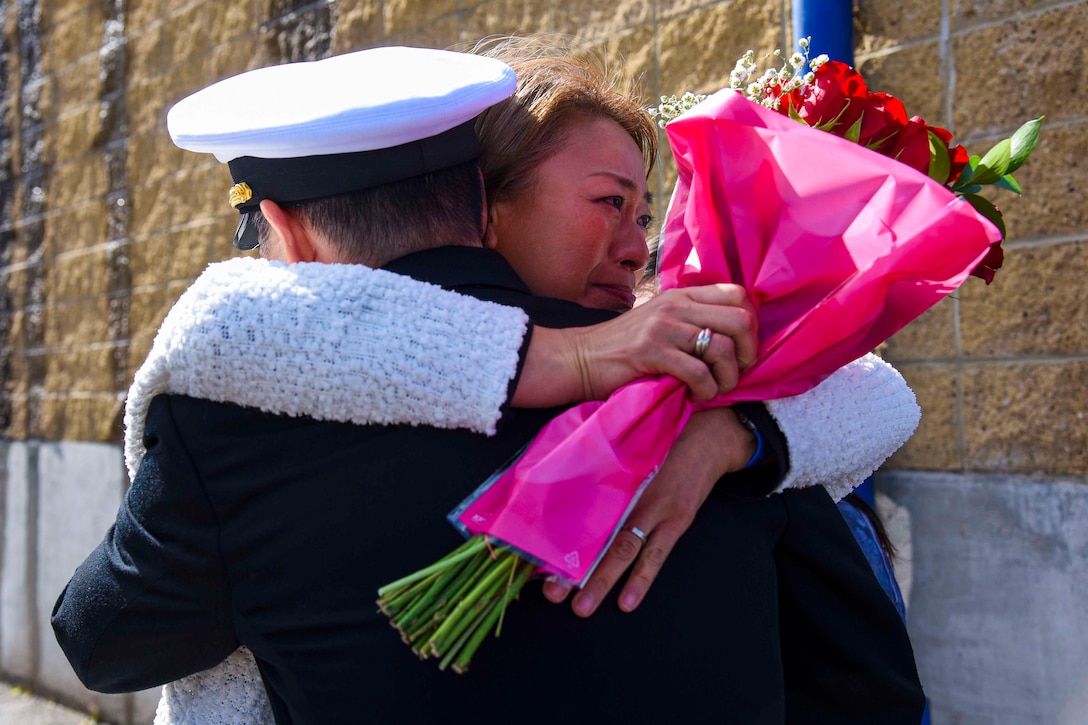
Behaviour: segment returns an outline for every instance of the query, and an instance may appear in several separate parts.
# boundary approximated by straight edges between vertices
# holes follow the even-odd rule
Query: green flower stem
[[[424,614],[425,619],[413,625],[406,638],[411,641],[413,649],[422,658],[432,656],[430,645],[433,634],[447,619],[458,602],[462,600],[467,592],[474,587],[491,563],[490,555],[487,549],[481,549],[466,565],[456,578],[451,581],[447,591],[437,598]]]
[[[388,590],[387,596],[379,598],[378,603],[383,612],[391,616],[401,611],[411,602],[423,592],[427,591],[437,574],[433,574],[428,577],[408,584],[399,588]]]
[[[509,602],[517,596],[536,569],[535,565],[506,549],[493,550],[484,536],[477,536],[470,539],[438,562],[389,584],[379,590],[378,604],[405,641],[421,659],[438,657],[440,670],[450,667],[457,673],[466,672],[471,658],[489,634],[499,635]]]
[[[492,562],[486,571],[486,575],[468,595],[458,603],[443,624],[448,625],[444,631],[441,626],[430,639],[432,656],[441,657],[448,653],[465,629],[473,629],[479,625],[478,618],[482,610],[488,607],[490,603],[496,600],[510,566],[507,559]]]
[[[494,599],[474,617],[470,625],[461,633],[442,658],[439,664],[439,670],[445,670],[454,659],[462,650],[465,645],[474,635],[482,630],[486,634],[489,628],[486,621],[493,620],[492,614],[499,605],[499,599]]]
[[[486,548],[486,542],[483,536],[470,538],[456,550],[434,564],[393,582],[377,590],[380,597],[390,591],[425,578],[436,571],[440,571],[451,562],[468,558],[481,549]]]
[[[490,559],[490,553],[484,548],[477,551],[474,557],[463,562],[458,562],[456,576],[450,577],[445,583],[436,583],[433,588],[436,596],[448,602],[456,599],[471,582],[478,578],[480,572]]]
[[[459,674],[467,673],[470,661],[486,637],[495,626],[497,621],[500,623],[496,631],[496,637],[501,630],[501,619],[509,602],[518,595],[523,587],[528,581],[536,567],[530,563],[519,559],[516,566],[520,568],[520,572],[504,592],[502,600],[498,607],[490,611],[487,621],[481,626],[476,629],[472,637],[463,647],[453,663],[452,669]]]
[[[402,613],[394,619],[394,626],[402,630],[407,629],[416,618],[425,619],[443,604],[442,597],[451,581],[455,581],[457,576],[465,569],[465,560],[457,560],[446,563],[445,571],[438,573],[434,577],[424,581],[428,582],[427,586],[412,598],[410,605],[406,607]]]
[[[451,612],[458,602],[462,600],[468,591],[472,589],[486,572],[491,562],[489,552],[485,549],[478,552],[468,563],[458,577],[450,582],[449,591],[442,596],[439,606],[431,614],[444,620]]]
[[[414,643],[422,635],[437,628],[446,617],[452,605],[477,577],[480,567],[488,560],[488,552],[484,549],[467,562],[455,564],[456,569],[451,570],[452,575],[445,583],[436,582],[430,592],[419,597],[424,606],[414,621],[398,621],[396,625],[409,643]]]
[[[488,562],[489,568],[485,570],[486,574],[478,582],[461,600],[432,637],[430,641],[432,652],[437,656],[443,655],[448,645],[472,620],[465,616],[485,602],[489,591],[501,585],[501,578],[511,564],[510,557],[505,557],[500,554],[499,559],[493,562]]]
[[[518,597],[522,588],[528,581],[536,570],[536,565],[519,557],[516,566],[511,572],[511,576],[504,594],[500,616],[495,631],[495,636],[500,637],[506,609],[510,602]]]
[[[432,634],[445,619],[445,611],[441,610],[429,618],[421,618],[400,629],[404,641],[422,658],[430,657],[426,644]]]
[[[504,587],[503,579],[509,580],[509,576],[494,576],[487,588],[471,606],[460,614],[456,626],[449,632],[444,641],[433,649],[432,655],[443,657],[439,666],[442,670],[454,659],[466,644],[483,627],[483,637],[493,629],[496,618],[501,616],[500,606],[504,606],[505,598],[502,594]],[[516,566],[516,560],[511,568],[506,566],[509,562],[506,558],[497,564],[503,569],[492,569],[492,573],[498,571],[501,575],[504,568],[512,572]]]

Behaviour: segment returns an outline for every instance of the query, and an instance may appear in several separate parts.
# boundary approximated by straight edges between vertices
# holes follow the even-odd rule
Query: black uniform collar
[[[384,265],[383,269],[451,289],[467,285],[500,287],[528,294],[532,293],[506,260],[497,252],[480,247],[449,246],[431,249],[407,255]]]

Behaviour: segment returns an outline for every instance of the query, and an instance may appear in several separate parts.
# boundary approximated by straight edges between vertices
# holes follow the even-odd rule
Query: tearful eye
[[[655,220],[652,215],[643,215],[638,218],[637,223],[645,230],[649,230],[653,224]]]
[[[622,209],[624,204],[624,198],[621,196],[608,196],[601,200],[614,208],[618,210]]]

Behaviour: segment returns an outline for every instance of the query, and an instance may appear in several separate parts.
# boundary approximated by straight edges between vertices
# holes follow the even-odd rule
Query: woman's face
[[[521,196],[493,204],[490,209],[487,245],[504,255],[534,294],[573,301],[588,307],[626,311],[634,305],[633,287],[649,260],[645,234],[652,219],[643,157],[633,139],[614,120],[588,117],[570,125],[566,146],[538,166],[533,182]]]

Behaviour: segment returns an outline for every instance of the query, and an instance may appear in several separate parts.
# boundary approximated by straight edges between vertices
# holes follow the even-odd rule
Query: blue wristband
[[[740,422],[746,426],[754,434],[757,445],[757,449],[745,465],[744,469],[750,468],[758,465],[764,462],[767,458],[769,453],[763,437],[754,423],[749,418],[739,411],[735,411]]]

